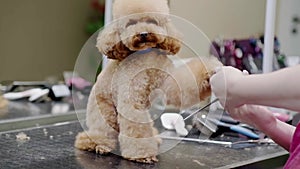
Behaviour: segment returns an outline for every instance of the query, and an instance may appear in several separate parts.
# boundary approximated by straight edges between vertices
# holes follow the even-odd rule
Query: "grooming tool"
[[[219,99],[215,99],[209,103],[201,108],[199,109],[198,109],[192,113],[188,116],[184,118],[184,121],[186,121],[186,120],[200,112],[214,103],[218,101],[219,101]]]
[[[161,116],[161,120],[163,127],[169,130],[171,130],[175,129],[176,133],[180,136],[185,136],[189,133],[188,132],[185,128],[185,123],[182,116],[180,114],[176,113],[165,113]]]
[[[63,97],[67,97],[71,95],[71,93],[68,87],[69,86],[67,86],[63,84],[57,84],[59,85],[54,85],[50,87],[50,89],[49,96],[52,100],[57,101],[61,100]]]
[[[199,118],[197,118],[198,123],[199,122],[205,127],[212,133],[215,133],[216,131],[216,127],[212,127],[216,125],[211,125],[209,121],[206,120],[207,121],[202,121],[205,119]],[[206,134],[208,134],[207,132]]]
[[[232,142],[223,141],[219,141],[204,139],[189,138],[181,137],[177,137],[163,136],[159,136],[160,138],[165,139],[174,140],[183,141],[187,141],[194,142],[203,143],[216,144],[230,146],[232,145]]]
[[[19,92],[8,92],[3,95],[4,98],[8,100],[16,100],[28,97],[30,102],[36,101],[44,96],[49,96],[52,100],[57,101],[61,100],[63,97],[67,97],[71,95],[71,93],[68,87],[69,86],[63,85],[65,84],[51,85],[47,85],[45,82],[44,84],[41,82],[14,82],[14,85],[8,90],[12,91],[19,86],[24,86],[29,87],[36,86],[40,86],[40,88],[33,88]]]
[[[23,98],[30,97],[36,94],[37,94],[43,90],[39,88],[32,88],[34,89],[30,89],[22,92],[12,92],[6,93],[2,96],[6,99],[9,100],[15,100]]]
[[[263,138],[265,139],[252,140],[238,141],[232,143],[232,145],[239,144],[248,143],[261,144],[276,145],[277,145],[272,139],[268,138]]]
[[[253,139],[258,139],[260,138],[259,135],[258,135],[252,131],[239,125],[236,125],[222,122],[218,120],[214,119],[207,119],[210,121],[216,124],[217,126],[222,127],[228,128],[233,131],[246,136]]]
[[[47,96],[49,92],[49,89],[42,89],[38,88],[34,88],[32,89],[26,90],[22,92],[10,92],[3,95],[4,98],[8,100],[16,100],[29,97],[28,98],[29,101],[32,102],[36,101],[44,96]]]
[[[240,122],[234,119],[227,115],[223,115],[220,120],[222,122],[232,124],[238,125]]]
[[[3,81],[5,82],[0,82],[2,83],[1,86],[2,86],[1,89],[3,92],[12,92],[19,87],[41,87],[43,88],[49,86],[49,83],[48,83],[44,81],[12,81],[14,82],[8,81]]]
[[[240,122],[232,118],[227,112],[222,109],[218,109],[213,112],[215,113],[211,115],[207,118],[214,119],[218,119],[222,122],[228,123],[231,124],[240,124]]]
[[[212,104],[218,101],[218,99],[214,99],[214,100],[201,108],[195,110],[186,117],[183,120],[183,118],[180,114],[174,113],[164,113],[161,117],[161,121],[164,128],[171,130],[175,129],[177,134],[181,136],[185,136],[189,133],[188,132],[185,128],[185,121],[189,119],[191,117],[195,115],[211,105]],[[209,124],[213,124],[212,123],[208,124],[210,122],[205,122],[200,119],[198,119],[200,123],[204,126],[210,131],[214,133],[215,131],[216,133],[216,129]],[[182,112],[181,114],[183,114]]]
[[[43,97],[48,95],[49,91],[49,89],[42,89],[41,91],[36,93],[36,94],[31,95],[28,100],[31,102],[33,102],[37,101],[41,98],[43,98]]]
[[[245,148],[245,145],[243,144],[256,144],[263,145],[261,144],[273,145],[277,145],[272,139],[268,138],[261,139],[255,140],[248,140],[231,142],[227,141],[223,141],[204,139],[191,138],[187,138],[168,136],[161,136],[160,134],[159,138],[169,140],[187,141],[191,142],[204,143],[213,144],[222,145],[229,148]],[[246,145],[246,147],[249,147],[249,145]]]

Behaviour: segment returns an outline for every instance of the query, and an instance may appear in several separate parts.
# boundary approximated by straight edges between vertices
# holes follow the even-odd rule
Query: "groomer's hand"
[[[254,127],[260,130],[265,131],[269,129],[272,129],[276,122],[276,118],[275,116],[267,107],[263,106],[255,105],[250,105],[246,104],[244,105],[236,108],[230,109],[229,108],[228,113],[235,119],[241,122],[245,123]]]
[[[229,66],[222,66],[224,67],[220,67],[215,70],[216,72],[210,79],[211,88],[216,97],[219,98],[221,105],[226,109],[232,109],[240,106],[244,104],[243,99],[239,97],[239,91],[243,90],[247,90],[248,89],[243,89],[243,86],[239,86],[239,82],[243,80],[244,77],[249,74],[247,71],[243,71],[243,72],[233,67]]]

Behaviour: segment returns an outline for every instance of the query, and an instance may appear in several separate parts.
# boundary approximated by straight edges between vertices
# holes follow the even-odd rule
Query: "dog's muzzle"
[[[139,34],[141,41],[147,41],[147,39],[149,35],[149,33],[147,32],[142,32]]]
[[[136,34],[133,38],[132,45],[134,48],[143,49],[151,47],[155,47],[158,42],[158,38],[155,34],[147,32],[142,32],[138,34]]]

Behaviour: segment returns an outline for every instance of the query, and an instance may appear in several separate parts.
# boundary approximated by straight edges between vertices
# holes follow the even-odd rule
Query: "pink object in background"
[[[69,79],[68,79],[65,81],[66,85],[71,86],[73,86],[78,89],[81,90],[87,87],[92,86],[92,84],[84,79],[80,77],[73,77]]]

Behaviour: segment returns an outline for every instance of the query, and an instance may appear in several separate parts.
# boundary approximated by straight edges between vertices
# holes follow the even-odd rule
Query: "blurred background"
[[[97,6],[97,1],[87,0],[30,0],[26,1],[14,0],[0,0],[0,80],[44,80],[48,77],[62,77],[62,72],[68,70],[73,70],[76,59],[82,47],[91,34],[92,30],[102,27],[103,23],[98,23],[103,20],[103,11],[100,10],[103,6]],[[99,1],[99,5],[105,1]]]
[[[47,168],[73,168],[77,168],[81,164],[85,167],[94,165],[98,168],[109,163],[109,168],[115,168],[110,164],[124,165],[123,168],[133,168],[132,164],[121,161],[115,157],[99,158],[92,154],[87,155],[74,150],[73,145],[76,133],[82,130],[85,117],[87,103],[89,94],[97,73],[101,70],[101,55],[95,48],[96,33],[104,24],[105,0],[0,0],[0,153],[1,160],[0,165],[4,168],[35,168],[41,165]],[[171,14],[185,19],[193,24],[208,37],[200,38],[193,31],[189,31],[190,24],[184,24],[180,22],[175,25],[182,29],[186,28],[184,36],[184,42],[192,42],[192,52],[201,55],[216,55],[224,64],[247,70],[251,73],[261,73],[262,67],[267,0],[169,0]],[[186,164],[195,164],[198,168],[205,165],[204,161],[190,160],[201,158],[217,166],[216,160],[230,165],[236,163],[240,165],[251,163],[263,163],[264,167],[251,167],[255,168],[274,168],[283,165],[288,156],[286,151],[277,147],[266,146],[264,147],[242,148],[238,151],[224,147],[214,146],[208,147],[197,144],[197,149],[195,147],[178,149],[170,155],[166,155],[164,161],[171,166],[178,165],[187,168]],[[300,63],[300,0],[273,0],[277,2],[276,11],[276,19],[274,43],[274,56],[269,55],[273,58],[273,70]],[[275,114],[279,111],[287,123],[297,124],[300,118],[296,113],[288,110],[274,110]],[[27,144],[16,144],[15,133],[10,132],[17,129],[24,129],[29,136],[24,138]],[[225,130],[231,142],[248,139],[240,134]],[[190,46],[186,46],[190,51],[181,50],[183,57],[191,57]],[[203,156],[193,152],[199,148]],[[29,130],[28,127],[37,127],[37,130]],[[218,158],[212,153],[215,148]],[[45,127],[38,127],[52,124],[56,125]],[[174,161],[174,153],[179,160]],[[10,134],[1,134],[4,130]],[[77,76],[72,73],[75,69]],[[192,152],[195,157],[188,155]],[[136,168],[142,168],[138,164]],[[237,121],[232,122],[239,125]],[[194,52],[195,47],[198,51]]]
[[[11,80],[44,80],[50,77],[61,79],[63,71],[72,71],[77,57],[81,49],[84,44],[94,31],[103,26],[103,20],[104,0],[29,0],[25,1],[15,0],[0,0],[0,81]],[[171,13],[184,18],[193,23],[207,35],[209,39],[213,41],[217,38],[230,39],[246,39],[252,37],[258,37],[263,35],[265,18],[266,0],[230,0],[226,1],[212,0],[198,0],[180,1],[170,0]],[[298,31],[300,28],[299,21],[300,13],[299,9],[300,5],[300,1],[296,0],[278,0],[277,6],[276,33],[280,43],[281,51],[288,56],[300,56],[300,48],[296,45],[300,44],[300,37]]]

